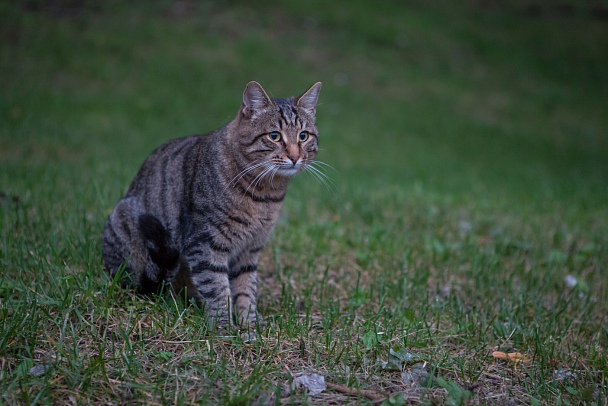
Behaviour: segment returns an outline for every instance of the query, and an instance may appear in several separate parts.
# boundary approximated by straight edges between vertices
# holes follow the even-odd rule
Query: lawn
[[[120,2],[32,1],[0,3],[0,404],[497,404],[608,404],[608,25],[603,2],[502,2],[458,1],[440,5],[433,2],[365,1],[206,2],[182,1]],[[169,139],[217,129],[235,117],[246,82],[257,79],[274,98],[300,94],[318,80],[324,82],[317,111],[322,160],[333,183],[325,184],[304,173],[292,182],[274,236],[261,254],[259,309],[269,323],[251,331],[217,331],[208,327],[203,311],[170,295],[146,299],[124,290],[108,279],[101,265],[101,233],[105,220],[150,151]],[[319,394],[289,388],[293,381],[311,374],[322,375],[328,387]]]

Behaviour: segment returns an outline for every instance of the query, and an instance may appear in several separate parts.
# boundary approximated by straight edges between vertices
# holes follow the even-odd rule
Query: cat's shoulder
[[[204,141],[205,136],[199,135],[191,135],[172,139],[157,147],[150,155],[150,157],[169,154],[176,154],[182,152],[195,146],[196,144]]]

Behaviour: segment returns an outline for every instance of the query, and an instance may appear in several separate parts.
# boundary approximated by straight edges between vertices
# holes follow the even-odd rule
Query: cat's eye
[[[275,131],[268,133],[268,135],[269,139],[274,142],[279,142],[281,139],[281,135],[279,132]]]
[[[309,137],[309,133],[305,131],[304,131],[299,134],[299,141],[301,142],[305,142]]]

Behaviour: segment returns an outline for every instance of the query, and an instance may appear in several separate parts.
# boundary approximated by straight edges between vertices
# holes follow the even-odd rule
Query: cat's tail
[[[138,221],[138,228],[144,241],[147,250],[152,263],[148,265],[146,270],[142,273],[139,283],[139,290],[143,293],[153,293],[158,291],[163,282],[170,283],[175,277],[179,270],[180,264],[180,253],[172,244],[171,235],[159,219],[152,215],[147,213],[139,216]]]

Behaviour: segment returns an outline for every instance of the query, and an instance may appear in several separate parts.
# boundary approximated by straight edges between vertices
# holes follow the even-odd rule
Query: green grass
[[[314,372],[339,385],[391,394],[393,404],[608,404],[608,79],[608,25],[591,2],[565,2],[561,7],[514,0],[500,7],[474,1],[435,5],[414,1],[407,5],[389,0],[377,2],[259,2],[151,3],[120,6],[112,3],[35,1],[0,3],[0,404],[128,403],[149,404],[373,403],[368,399],[330,389],[314,397],[284,391],[295,375]],[[100,242],[102,225],[148,153],[168,139],[219,128],[236,114],[246,82],[255,78],[275,97],[298,94],[320,79],[324,83],[317,115],[322,149],[319,159],[333,166],[334,190],[303,174],[292,183],[275,235],[262,254],[260,308],[269,324],[250,334],[209,330],[201,310],[168,296],[149,301],[113,285],[101,267]],[[404,350],[425,360],[430,378],[421,385],[406,384],[400,372],[382,368],[392,351]],[[522,352],[531,361],[517,364],[493,359],[492,351]],[[579,282],[573,288],[565,283],[566,276]]]

